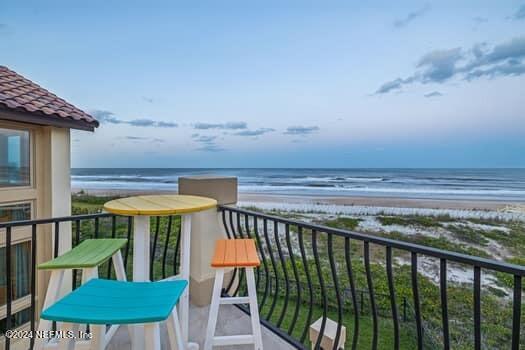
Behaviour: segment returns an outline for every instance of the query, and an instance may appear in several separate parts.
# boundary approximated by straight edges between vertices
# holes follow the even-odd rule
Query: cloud
[[[156,121],[156,120],[144,118],[131,120],[129,121],[121,119],[115,116],[113,112],[105,110],[93,110],[89,113],[98,120],[102,124],[125,124],[137,127],[145,127],[168,128],[174,128],[178,127],[178,124],[173,122]]]
[[[197,134],[199,133],[195,133],[191,135],[191,136],[194,141],[200,144],[200,146],[196,150],[200,151],[209,152],[217,152],[224,151],[224,149],[216,144],[215,140],[217,139],[217,136],[203,135]]]
[[[125,136],[124,139],[134,141],[149,141],[153,143],[164,143],[165,141],[165,140],[158,138],[145,137],[135,136]]]
[[[249,136],[247,137],[254,136],[259,136],[264,134],[267,133],[275,131],[274,129],[270,128],[258,128],[260,129],[252,130],[245,130],[233,133],[233,135],[238,136]]]
[[[454,78],[470,81],[483,77],[514,76],[525,74],[524,68],[525,48],[525,36],[515,38],[492,47],[485,43],[474,44],[471,49],[456,48],[432,51],[422,56],[416,65],[416,71],[411,75],[405,78],[398,78],[384,83],[376,90],[375,94],[383,94],[398,90],[407,85],[415,83],[427,84],[432,83],[439,84]]]
[[[476,16],[477,17],[473,17],[472,20],[477,24],[481,24],[486,23],[488,22],[488,18],[484,17]]]
[[[426,94],[424,94],[424,97],[428,98],[437,97],[443,96],[444,95],[440,92],[438,91],[434,91]]]
[[[193,125],[194,128],[199,130],[218,129],[228,129],[232,130],[245,129],[247,128],[247,123],[245,122],[228,122],[224,123],[197,123]]]
[[[284,134],[291,135],[306,135],[311,134],[319,130],[319,126],[311,126],[307,127],[303,126],[292,126],[288,127],[284,133]]]
[[[393,24],[396,28],[400,28],[404,27],[417,18],[422,16],[427,12],[430,10],[430,6],[431,5],[427,4],[421,8],[415,11],[413,11],[407,14],[404,18],[395,20]]]
[[[142,96],[142,98],[145,102],[152,103],[154,102],[154,99],[150,97],[144,96]]]
[[[517,20],[521,20],[525,19],[525,4],[524,4],[520,6],[512,17],[513,19]]]

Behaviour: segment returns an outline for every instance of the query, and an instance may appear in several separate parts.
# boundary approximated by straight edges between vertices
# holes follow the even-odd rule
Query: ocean
[[[245,193],[316,196],[353,196],[442,199],[525,201],[525,169],[288,169],[266,168],[262,169],[248,168],[226,169],[186,168],[182,169],[128,168],[73,168],[72,173],[72,187],[76,189],[93,190],[177,190],[177,181],[180,176],[212,174],[216,175],[237,176],[239,180],[239,192]]]

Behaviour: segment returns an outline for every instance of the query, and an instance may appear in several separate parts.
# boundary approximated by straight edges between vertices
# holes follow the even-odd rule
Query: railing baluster
[[[474,268],[474,285],[473,289],[474,307],[474,346],[475,350],[481,350],[481,271],[480,267],[476,266]]]
[[[236,279],[236,276],[238,272],[238,268],[234,268],[231,279],[230,280],[225,290],[228,295],[232,296],[235,295],[231,293],[231,289]],[[230,239],[234,239],[238,237],[237,236],[235,232],[235,227],[233,221],[233,211],[229,211],[229,220],[231,232],[231,236],[229,236]]]
[[[111,219],[111,238],[115,238],[116,236],[116,216],[112,216]],[[112,259],[113,258],[110,258],[108,263],[107,276],[108,279],[111,279],[112,260]]]
[[[323,304],[323,315],[318,337],[315,346],[315,350],[320,348],[321,341],[324,335],[326,325],[327,311],[327,298],[325,289],[324,280],[322,273],[322,268],[320,264],[319,257],[317,242],[317,231],[312,229],[312,246],[315,264],[316,266],[316,270],[318,277],[321,289],[321,296]]]
[[[165,279],[166,277],[166,268],[167,256],[169,240],[171,233],[173,216],[170,215],[168,218],[166,236],[163,254],[162,263],[162,278]]]
[[[232,295],[238,295],[239,293],[240,288],[244,286],[245,285],[244,281],[245,277],[245,269],[238,269],[239,273],[239,278],[235,290]],[[241,226],[240,213],[236,213],[237,230],[238,232],[239,238],[244,238],[243,231]]]
[[[440,259],[440,292],[441,300],[442,320],[443,338],[443,342],[444,350],[449,350],[450,348],[449,326],[448,315],[448,308],[447,285],[447,259]]]
[[[269,276],[269,272],[267,264],[265,252],[264,253],[265,248],[262,244],[262,241],[259,234],[257,218],[256,216],[253,217],[254,227],[254,232],[256,239],[258,247],[259,254],[260,254],[264,270],[265,276],[265,287],[263,297],[259,304],[259,308],[261,311],[265,303],[268,291],[270,281]],[[257,290],[259,289],[260,278],[258,279]]]
[[[11,255],[12,241],[11,233],[12,227],[8,226],[6,229],[6,236],[5,257],[6,261],[5,265],[6,269],[6,319],[5,323],[6,327],[6,330],[10,330],[12,325],[11,326],[12,300],[12,276]],[[8,350],[10,349],[10,337],[4,337],[5,345],[5,349]]]
[[[300,340],[304,344],[309,327],[310,327],[313,309],[313,296],[312,283],[308,263],[304,245],[303,236],[303,228],[300,226],[298,226],[298,233],[299,243],[301,255],[303,266],[307,280],[309,295],[308,311],[307,318]]]
[[[421,319],[419,293],[417,273],[418,268],[417,263],[418,265],[417,253],[411,251],[411,276],[413,293],[414,305],[415,317],[416,321],[417,337],[417,342],[418,350],[423,350],[423,334],[422,323]]]
[[[377,312],[374,293],[373,282],[371,273],[370,262],[369,242],[365,240],[364,245],[364,259],[368,291],[370,301],[370,305],[372,314],[373,327],[372,342],[372,349],[377,349],[378,335],[378,327]]]
[[[31,309],[30,322],[30,329],[33,333],[36,329],[36,324],[35,320],[36,316],[36,266],[37,262],[36,258],[37,252],[37,225],[33,224],[31,227],[31,273],[30,300],[31,304],[30,311]],[[30,337],[30,349],[33,349],[35,341],[34,337]]]
[[[154,271],[154,267],[155,257],[157,246],[158,238],[160,230],[160,217],[158,216],[156,217],[155,226],[155,232],[154,236],[153,245],[150,249],[150,269],[149,273],[150,279],[152,282],[154,279],[154,275],[153,277]]]
[[[394,349],[399,350],[399,324],[395,290],[394,283],[392,267],[392,248],[388,246],[386,248],[386,267],[388,283],[390,297],[391,309],[394,331]]]
[[[285,289],[285,297],[284,304],[281,311],[281,314],[276,324],[278,328],[280,327],[284,319],[288,307],[290,290],[289,279],[286,265],[286,261],[283,254],[280,241],[279,232],[279,225],[276,220],[274,223],[274,236],[279,257],[284,277]]]
[[[80,220],[75,220],[75,237],[74,246],[77,246],[80,242]],[[77,276],[78,272],[77,269],[73,269],[72,276],[72,290],[75,290],[76,288]],[[35,226],[36,229],[36,225],[32,225]]]
[[[133,226],[133,218],[130,216],[129,215],[127,222],[127,241],[125,249],[124,264],[124,266],[127,270],[127,265],[130,248],[132,244],[131,242]]]
[[[177,275],[179,270],[177,264],[178,259],[180,255],[180,246],[182,227],[182,220],[180,216],[179,217],[178,234],[177,236],[175,249],[174,258],[174,275]]]
[[[288,329],[288,334],[292,334],[299,314],[299,310],[301,302],[301,292],[300,277],[296,266],[295,257],[292,247],[290,239],[290,229],[289,224],[286,224],[285,229],[286,240],[288,252],[292,267],[296,284],[296,300],[294,312],[290,325]]]
[[[518,350],[520,347],[520,324],[521,320],[522,286],[522,277],[515,274],[514,278],[513,301],[513,311],[512,334],[512,343],[511,350]]]
[[[279,273],[278,275],[275,259],[271,249],[272,245],[269,238],[268,231],[268,224],[266,219],[264,219],[263,224],[263,229],[266,241],[267,246],[269,250],[269,254],[272,266],[275,276],[275,291],[274,298],[271,305],[266,318],[268,320],[270,320],[277,302],[279,287]],[[270,292],[271,294],[271,289]]]
[[[55,221],[54,224],[54,253],[53,257],[56,258],[59,254],[59,243],[60,233],[59,235],[60,226],[58,221]]]
[[[95,217],[94,222],[95,225],[94,238],[98,238],[99,234],[99,217]]]
[[[357,297],[356,293],[355,282],[353,274],[351,258],[350,253],[351,255],[351,248],[350,239],[347,237],[345,237],[345,259],[351,294],[351,297],[354,310],[354,330],[352,338],[352,349],[355,350],[357,347],[357,343],[359,335],[359,305],[357,301]]]
[[[222,217],[223,225],[225,229],[226,234],[228,239],[231,239],[230,229],[229,228],[226,219],[226,210],[223,210],[222,213]]]
[[[342,324],[342,310],[343,308],[340,293],[339,283],[337,274],[336,265],[334,260],[333,243],[333,235],[329,234],[328,237],[328,255],[335,291],[336,298],[337,302],[337,311],[338,315],[337,324],[336,336],[334,340],[333,350],[338,350],[340,340]]]
[[[252,238],[250,231],[249,218],[249,216],[248,215],[244,215],[245,221],[245,225],[246,233],[248,238]],[[260,266],[259,266],[255,268],[256,276],[255,274],[256,284],[256,289],[257,289],[259,285],[260,273]],[[258,245],[258,240],[257,243]]]

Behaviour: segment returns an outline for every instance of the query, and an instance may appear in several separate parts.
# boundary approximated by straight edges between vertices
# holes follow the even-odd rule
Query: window
[[[12,246],[11,249],[11,268],[12,290],[11,300],[15,300],[30,294],[30,277],[31,243],[26,241]],[[7,298],[6,291],[7,293],[6,267],[5,265],[6,261],[5,257],[6,251],[5,246],[0,249],[0,306],[5,305]]]
[[[0,222],[18,221],[23,220],[31,220],[31,203],[21,203],[19,204],[0,204]]]
[[[7,187],[30,186],[30,138],[29,131],[24,130],[8,129],[0,128],[0,187]]]

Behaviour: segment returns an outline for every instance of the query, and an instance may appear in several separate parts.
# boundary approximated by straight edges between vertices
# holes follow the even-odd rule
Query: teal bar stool
[[[82,270],[82,285],[93,278],[98,278],[98,267],[111,259],[118,280],[126,280],[126,274],[121,252],[121,248],[127,243],[127,239],[87,239],[72,249],[57,257],[51,260],[38,265],[38,269],[52,272],[50,278],[43,306],[44,310],[58,300],[63,289],[64,279],[66,271],[77,270]],[[47,331],[51,330],[52,323],[45,320],[41,319],[38,326],[39,331]],[[48,339],[42,338],[37,338],[35,345],[37,350],[47,347]],[[110,338],[117,331],[118,327],[112,327],[107,333],[106,337]]]
[[[90,342],[90,350],[102,350],[108,345],[104,335],[106,325],[121,325],[144,324],[145,334],[145,344],[132,344],[134,349],[160,350],[160,338],[159,323],[168,320],[167,328],[171,348],[182,350],[186,349],[182,336],[178,315],[175,307],[188,284],[186,280],[155,282],[132,282],[98,279],[93,279],[64,297],[41,313],[41,318],[51,321],[62,322],[62,331],[78,335],[78,324],[90,324],[92,335]],[[64,338],[59,339],[59,349],[73,349],[75,345],[75,338]]]

